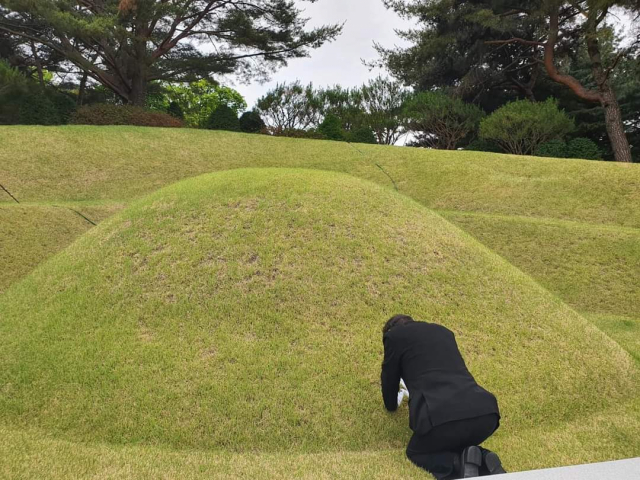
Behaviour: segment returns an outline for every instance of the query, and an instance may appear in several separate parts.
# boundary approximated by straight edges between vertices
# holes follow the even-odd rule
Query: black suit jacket
[[[422,322],[413,322],[408,324],[394,327],[383,336],[384,358],[381,377],[382,393],[385,406],[389,411],[397,410],[397,396],[400,377],[404,380],[410,395],[409,405],[410,427],[417,434],[424,435],[434,427],[448,422],[472,418],[494,413],[500,416],[496,397],[478,385],[466,366],[458,348],[453,332],[440,325]]]

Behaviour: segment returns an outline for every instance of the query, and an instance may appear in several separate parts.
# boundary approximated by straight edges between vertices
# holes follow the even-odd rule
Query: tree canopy
[[[617,15],[627,13],[637,16],[640,11],[640,3],[628,0],[588,0],[569,2],[552,0],[520,1],[469,0],[384,0],[386,6],[403,16],[418,21],[417,27],[400,33],[410,43],[409,47],[388,49],[378,45],[382,63],[397,77],[419,90],[442,88],[452,90],[457,95],[490,111],[515,98],[540,99],[540,85],[546,82],[556,83],[585,105],[598,107],[602,113],[604,130],[616,160],[632,161],[628,138],[631,123],[626,120],[619,104],[619,95],[614,84],[624,66],[623,75],[627,75],[629,59],[637,58],[640,38],[606,53],[601,45]],[[588,78],[581,80],[565,70],[583,50],[588,69]]]
[[[289,59],[306,56],[310,50],[336,38],[341,32],[341,25],[329,25],[308,29],[301,10],[291,0],[185,0],[177,2],[161,0],[0,0],[0,31],[55,52],[81,73],[86,72],[89,77],[111,90],[126,103],[144,105],[148,84],[153,81],[187,82],[206,78],[213,79],[217,75],[233,73],[245,78],[266,77],[276,68],[286,64]]]

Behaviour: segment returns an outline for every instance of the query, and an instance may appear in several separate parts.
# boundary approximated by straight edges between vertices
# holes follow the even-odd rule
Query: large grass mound
[[[517,448],[527,449],[527,430],[561,431],[565,424],[589,418],[632,395],[635,382],[632,360],[620,347],[528,277],[431,211],[391,190],[342,174],[303,170],[233,170],[199,177],[162,189],[101,224],[0,297],[0,425],[10,429],[37,429],[62,440],[223,450],[231,452],[314,452],[401,448],[407,437],[407,413],[390,416],[383,411],[379,390],[379,371],[382,354],[380,327],[389,314],[404,312],[443,323],[455,331],[469,366],[480,382],[498,395],[505,420],[500,434],[521,437],[508,454],[518,457]]]

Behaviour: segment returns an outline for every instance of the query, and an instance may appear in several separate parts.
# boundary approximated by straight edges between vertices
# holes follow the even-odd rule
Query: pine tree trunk
[[[597,36],[596,27],[594,26],[587,33],[587,41],[588,53],[591,61],[592,71],[600,93],[600,103],[604,109],[605,117],[605,125],[614,155],[616,161],[631,163],[632,161],[631,149],[626,135],[621,112],[617,99],[610,82],[610,72],[604,70]],[[591,12],[594,15],[598,12]]]
[[[147,100],[147,82],[143,72],[138,72],[132,80],[131,87],[131,92],[129,96],[129,104],[142,107],[146,106]]]
[[[605,125],[614,155],[616,161],[632,163],[632,156],[630,146],[625,133],[624,125],[621,114],[620,107],[614,94],[609,87],[608,91],[603,92],[603,98],[602,105],[604,109],[605,117]]]
[[[88,75],[86,71],[84,71],[82,76],[80,84],[79,89],[77,100],[77,106],[79,107],[83,105],[85,96],[87,83],[88,79]]]
[[[144,39],[146,36],[143,32],[145,27],[143,23],[137,21],[135,31],[139,38],[134,39],[133,46],[134,53],[129,62],[129,71],[131,75],[131,88],[129,98],[129,103],[135,106],[145,107],[147,103],[147,90],[148,84],[147,75],[148,71],[147,66],[147,45]]]

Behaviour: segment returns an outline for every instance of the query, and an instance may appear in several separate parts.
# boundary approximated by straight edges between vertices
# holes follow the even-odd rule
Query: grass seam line
[[[399,192],[398,186],[393,178],[380,164],[374,161],[373,162],[376,167],[377,167],[389,178],[393,185],[396,192]],[[367,158],[368,158],[366,154],[355,146],[355,145],[350,142],[347,142],[348,146],[349,145],[357,151],[362,156],[366,159]]]
[[[6,192],[15,202],[19,204],[20,203],[17,199],[17,198],[12,195],[2,184],[0,184],[0,188]]]
[[[72,208],[58,205],[53,205],[54,207],[67,209],[73,212],[82,218],[86,221],[94,226],[97,226],[97,223],[96,223],[90,219],[80,212]]]

